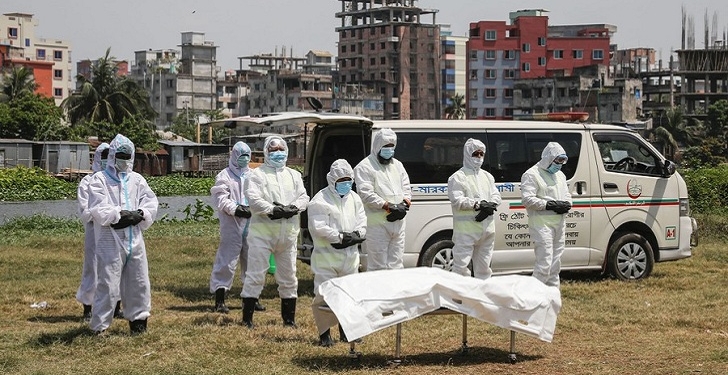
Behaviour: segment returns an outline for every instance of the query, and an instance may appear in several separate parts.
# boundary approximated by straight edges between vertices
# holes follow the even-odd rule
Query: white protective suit
[[[484,158],[476,158],[471,155],[477,150],[485,151],[485,146],[481,141],[470,138],[466,142],[463,149],[463,167],[448,178],[448,196],[451,203],[453,215],[453,267],[452,271],[465,276],[471,276],[470,271],[467,267],[472,258],[474,277],[481,279],[487,279],[493,274],[490,265],[493,253],[495,240],[495,215],[489,216],[479,223],[474,217],[480,212],[475,210],[475,204],[483,200],[500,205],[501,201],[501,196],[495,185],[494,177],[488,172],[480,168]]]
[[[142,232],[153,224],[157,214],[158,202],[156,195],[150,188],[143,176],[133,171],[134,145],[129,139],[120,134],[111,141],[106,170],[100,173],[95,174],[89,186],[89,210],[93,218],[96,241],[97,274],[98,279],[92,312],[91,329],[98,332],[107,329],[111,324],[116,301],[120,300],[124,308],[124,318],[130,321],[145,320],[150,316],[151,298],[146,251]],[[114,229],[109,226],[119,221],[121,210],[137,211],[142,210],[144,220],[137,224],[123,229]],[[132,157],[126,170],[117,171],[115,153],[121,148],[130,151]]]
[[[258,298],[265,284],[265,275],[269,268],[270,253],[273,253],[276,265],[275,277],[280,297],[284,299],[297,298],[298,281],[296,275],[297,238],[300,230],[300,215],[275,220],[271,220],[268,216],[273,210],[275,202],[285,205],[295,205],[300,212],[306,209],[309,201],[300,173],[285,166],[276,168],[270,159],[268,149],[271,141],[276,140],[285,143],[279,136],[269,136],[264,143],[264,164],[252,170],[244,185],[244,189],[252,214],[250,221],[248,237],[248,264],[241,298]]]
[[[558,155],[565,155],[565,150],[557,142],[549,142],[542,152],[541,160],[522,175],[521,182],[522,201],[527,211],[530,237],[533,242],[536,260],[533,272],[533,276],[547,285],[552,286],[559,286],[559,274],[561,267],[561,256],[565,248],[565,215],[556,213],[545,208],[548,201],[557,200],[572,202],[564,173],[560,171],[552,174],[547,169]]]
[[[94,296],[96,288],[97,277],[96,272],[95,241],[93,218],[88,208],[88,188],[93,176],[97,172],[102,171],[102,152],[109,149],[109,144],[104,142],[99,145],[95,150],[92,165],[92,169],[93,173],[86,176],[80,181],[77,191],[78,209],[78,215],[84,226],[84,258],[81,282],[76,294],[77,301],[84,305],[93,305]]]
[[[404,200],[411,201],[412,195],[409,177],[401,162],[392,157],[390,163],[382,164],[377,157],[383,146],[391,143],[396,146],[397,136],[390,128],[384,128],[375,134],[370,155],[364,159],[354,168],[355,180],[357,191],[363,201],[367,218],[367,235],[366,246],[368,271],[383,269],[396,269],[403,268],[403,257],[405,242],[405,232],[406,218],[392,222],[386,221],[387,211],[382,207],[387,203],[400,203]]]
[[[251,148],[243,142],[237,142],[233,147],[229,161],[229,166],[216,175],[214,186],[209,190],[219,217],[220,226],[219,230],[220,242],[216,255],[210,280],[210,292],[213,293],[220,288],[230,291],[238,262],[240,262],[240,280],[244,282],[247,263],[248,244],[245,239],[248,233],[249,219],[234,216],[238,205],[248,206],[243,190],[244,182],[250,172],[248,165],[238,165],[238,158],[244,154],[251,155]]]
[[[334,161],[327,176],[328,186],[319,191],[310,202],[308,208],[308,227],[313,239],[314,249],[311,258],[311,268],[314,273],[314,292],[320,284],[330,279],[347,275],[358,272],[359,262],[358,246],[354,245],[341,249],[333,248],[331,244],[341,242],[340,233],[345,232],[351,232],[358,231],[362,237],[366,237],[366,216],[361,198],[353,191],[341,197],[335,188],[336,180],[346,177],[353,179],[353,169],[345,159]],[[327,330],[331,326],[318,326],[319,334]],[[319,305],[313,303],[312,308],[316,311]]]

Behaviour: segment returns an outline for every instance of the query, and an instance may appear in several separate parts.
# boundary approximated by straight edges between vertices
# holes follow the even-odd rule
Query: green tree
[[[69,128],[62,123],[63,113],[55,104],[54,99],[31,93],[25,93],[16,96],[10,101],[0,103],[0,138],[20,138],[30,140],[58,140],[67,139]]]
[[[114,124],[120,124],[129,118],[141,116],[142,118],[151,120],[156,115],[149,102],[147,93],[133,81],[117,74],[118,68],[114,62],[115,58],[110,56],[110,49],[107,49],[105,55],[94,64],[91,69],[91,78],[87,78],[81,75],[77,76],[79,90],[63,101],[61,106],[65,109],[70,123],[74,126],[83,122],[106,122]]]
[[[724,139],[728,138],[728,100],[720,100],[708,107],[706,125],[706,136],[715,137],[721,137]]]
[[[450,99],[450,103],[445,109],[445,114],[446,118],[451,119],[464,119],[466,114],[466,110],[465,101],[464,95],[457,93],[452,97]]]
[[[154,123],[140,115],[136,115],[124,119],[119,125],[108,121],[101,121],[87,122],[80,126],[74,127],[72,131],[72,138],[81,139],[85,139],[89,136],[97,136],[100,141],[109,142],[118,134],[122,134],[131,140],[134,144],[136,148],[148,151],[154,151],[158,149],[157,136]]]
[[[680,145],[691,146],[699,144],[702,139],[701,132],[701,128],[699,124],[693,124],[689,125],[687,120],[684,115],[682,107],[674,107],[666,112],[667,122],[665,125],[652,129],[650,133],[650,137],[653,141],[662,145],[662,154],[672,158],[677,158]]]
[[[183,112],[173,119],[173,123],[167,130],[172,132],[185,138],[193,141],[197,141],[197,121],[199,114],[211,120],[217,120],[225,118],[220,109],[214,109],[216,110],[195,111],[191,110],[187,113]],[[212,129],[213,135],[213,143],[220,143],[225,136],[227,135],[225,129]],[[200,125],[200,143],[206,143],[209,138],[209,127],[206,125]]]
[[[0,92],[0,102],[9,102],[23,95],[34,95],[37,85],[34,78],[32,69],[22,66],[15,66],[3,73],[1,81],[2,83],[2,92]]]

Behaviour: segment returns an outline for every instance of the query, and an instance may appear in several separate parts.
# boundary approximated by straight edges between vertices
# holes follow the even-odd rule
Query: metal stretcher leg
[[[515,338],[516,332],[511,330],[510,333],[510,352],[508,356],[509,361],[511,364],[515,364],[517,360],[516,354],[515,351]]]
[[[468,345],[467,344],[467,315],[463,314],[462,315],[462,344],[461,351],[463,354],[467,354],[469,349]]]
[[[396,326],[396,334],[395,353],[395,357],[391,362],[390,360],[390,365],[396,365],[394,366],[401,364],[401,350],[402,328],[402,323],[398,323]]]

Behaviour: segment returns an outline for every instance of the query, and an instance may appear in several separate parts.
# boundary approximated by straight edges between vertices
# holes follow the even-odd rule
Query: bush
[[[76,199],[77,182],[69,182],[55,178],[42,169],[18,166],[14,168],[4,169],[0,169],[0,201],[27,201],[50,200]]]
[[[728,165],[723,165],[713,168],[704,168],[681,171],[687,185],[690,202],[690,207],[692,212],[703,214],[728,214]]]
[[[179,175],[166,175],[168,176],[146,177],[148,184],[157,196],[178,196],[201,195],[210,195],[210,189],[214,183],[214,177],[200,178],[189,178]]]

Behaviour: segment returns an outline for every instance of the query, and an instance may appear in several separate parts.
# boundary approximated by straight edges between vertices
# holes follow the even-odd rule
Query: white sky
[[[100,58],[110,46],[112,56],[132,62],[136,50],[179,48],[182,31],[205,32],[207,41],[212,41],[219,47],[217,51],[218,65],[225,71],[239,68],[238,57],[263,53],[293,49],[294,56],[302,57],[311,49],[331,51],[335,56],[338,36],[334,29],[342,22],[333,15],[342,8],[338,0],[131,0],[123,2],[104,0],[0,0],[0,13],[31,13],[37,22],[36,36],[51,39],[61,39],[70,42],[74,61]],[[718,12],[718,34],[720,39],[728,27],[728,8],[725,0],[521,0],[419,0],[419,7],[440,10],[436,17],[437,23],[450,24],[455,35],[466,35],[471,22],[483,20],[507,20],[509,11],[538,8],[549,10],[550,25],[604,23],[616,25],[618,30],[611,43],[618,43],[620,48],[652,47],[667,61],[670,50],[681,48],[681,10],[683,5],[694,19],[696,48],[703,48],[704,19],[706,10],[711,27],[714,12]],[[424,17],[422,22],[431,22],[431,17]]]

